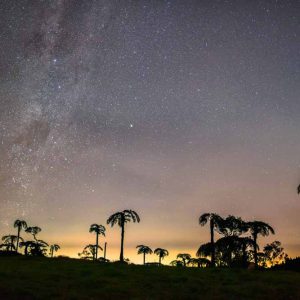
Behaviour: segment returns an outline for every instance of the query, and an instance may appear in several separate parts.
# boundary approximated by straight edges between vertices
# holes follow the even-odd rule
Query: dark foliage
[[[281,263],[283,264],[278,264],[272,267],[272,269],[279,270],[288,270],[300,272],[300,257],[295,257],[297,258],[287,258],[286,257],[285,262]]]

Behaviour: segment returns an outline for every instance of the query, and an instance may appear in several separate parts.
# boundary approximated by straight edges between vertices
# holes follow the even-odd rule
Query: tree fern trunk
[[[257,235],[255,232],[253,236],[254,242],[254,257],[255,267],[257,270],[258,266],[258,262],[257,247]]]
[[[95,255],[96,257],[96,261],[98,258],[98,247],[99,239],[99,235],[100,234],[96,233],[96,251]]]
[[[16,252],[18,252],[19,245],[19,241],[20,235],[21,227],[18,227],[17,243]]]
[[[210,220],[210,227],[211,243],[211,267],[215,267],[215,252],[214,235],[214,224],[213,220]]]
[[[123,251],[124,247],[124,230],[125,232],[124,228],[124,224],[122,224],[121,229],[121,248],[120,257],[120,261],[123,262],[124,260],[124,253],[123,255],[124,249]]]
[[[146,255],[144,251],[143,256],[143,263],[145,266],[145,255]]]

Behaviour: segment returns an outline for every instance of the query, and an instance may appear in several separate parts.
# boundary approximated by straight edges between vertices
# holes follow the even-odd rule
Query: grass
[[[300,273],[296,272],[267,270],[261,271],[234,269],[207,269],[147,266],[111,264],[104,264],[72,259],[60,259],[13,257],[0,257],[0,299],[139,299],[276,299],[300,299]]]

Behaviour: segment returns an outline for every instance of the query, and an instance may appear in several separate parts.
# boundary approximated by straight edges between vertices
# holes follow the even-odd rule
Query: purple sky
[[[105,224],[110,213],[128,208],[136,210],[140,214],[141,224],[128,224],[125,255],[135,261],[143,259],[134,254],[136,245],[144,243],[154,248],[161,247],[171,250],[170,260],[179,252],[188,251],[194,255],[199,245],[209,240],[208,228],[198,226],[198,217],[205,212],[215,212],[224,216],[231,214],[250,220],[256,219],[268,222],[276,229],[276,236],[260,241],[262,245],[269,241],[280,240],[289,255],[300,255],[300,200],[295,191],[300,180],[299,19],[300,11],[296,1],[104,1],[1,1],[0,11],[0,234],[13,233],[12,224],[16,218],[23,218],[30,224],[42,227],[41,238],[62,245],[60,253],[75,256],[88,243],[95,237],[87,232],[91,223]],[[111,258],[117,258],[119,249],[119,228],[107,229],[107,237]]]

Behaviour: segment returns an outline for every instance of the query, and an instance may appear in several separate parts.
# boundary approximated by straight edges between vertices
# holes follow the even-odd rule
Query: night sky
[[[298,1],[162,1],[118,1],[114,0],[84,1],[53,0],[44,1],[2,0],[0,7],[0,234],[16,233],[11,224],[18,218],[24,219],[30,224],[42,227],[39,237],[51,243],[59,243],[62,249],[57,253],[76,257],[85,245],[94,242],[95,236],[88,232],[91,223],[105,224],[109,214],[125,209],[134,209],[141,217],[141,224],[130,224],[126,227],[125,244],[125,257],[140,263],[143,257],[136,255],[135,245],[142,244],[169,249],[171,255],[166,261],[172,260],[180,251],[194,255],[200,244],[209,241],[209,229],[198,226],[198,217],[204,212],[215,212],[224,216],[231,214],[250,220],[256,219],[271,223],[277,234],[268,239],[259,238],[260,244],[279,239],[290,256],[300,254],[300,199],[296,192],[300,179],[300,61],[299,24],[300,6]],[[99,240],[108,242],[107,256],[111,259],[118,259],[121,229],[107,227],[107,237]]]

